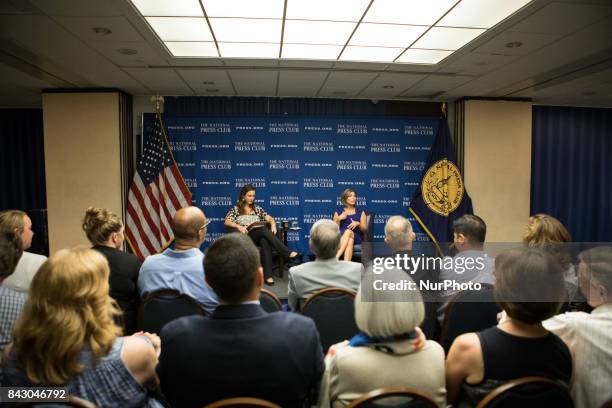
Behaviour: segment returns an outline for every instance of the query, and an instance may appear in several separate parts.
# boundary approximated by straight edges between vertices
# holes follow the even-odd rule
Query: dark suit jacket
[[[101,253],[107,258],[110,269],[109,286],[110,284],[110,296],[117,301],[124,314],[125,333],[130,334],[136,331],[137,319],[137,313],[140,302],[140,298],[137,287],[138,275],[141,264],[135,255],[113,248],[97,245],[92,248]]]
[[[318,387],[324,369],[323,356],[317,331],[313,321],[303,316],[285,312],[267,313],[257,304],[219,305],[211,317],[193,316],[183,317],[167,324],[161,332],[162,351],[157,369],[163,394],[176,407],[201,407],[217,400],[234,397],[253,397],[267,399],[285,407],[302,407],[311,390]]]

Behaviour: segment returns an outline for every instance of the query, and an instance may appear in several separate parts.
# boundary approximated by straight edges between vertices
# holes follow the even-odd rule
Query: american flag
[[[149,255],[157,253],[168,245],[174,238],[169,224],[178,209],[191,205],[191,194],[182,177],[170,150],[163,129],[160,114],[157,112],[152,131],[145,133],[144,150],[129,191],[125,233],[127,240],[133,251],[141,261]]]

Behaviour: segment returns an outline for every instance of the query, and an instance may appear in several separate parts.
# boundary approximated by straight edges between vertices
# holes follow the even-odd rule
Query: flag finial
[[[164,100],[163,96],[157,95],[151,97],[151,102],[154,103],[155,103],[156,108],[156,112],[158,112],[158,114],[161,110],[161,106],[164,104]]]

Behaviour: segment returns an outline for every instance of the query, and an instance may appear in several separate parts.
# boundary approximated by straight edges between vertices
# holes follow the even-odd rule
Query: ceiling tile
[[[177,72],[197,94],[209,94],[230,95],[234,95],[234,91],[226,71],[218,69],[203,70],[199,69],[176,69]]]
[[[447,63],[440,63],[438,71],[449,72],[468,75],[482,75],[502,67],[516,60],[518,56],[495,54],[468,53]]]
[[[415,74],[382,73],[359,95],[362,97],[384,99],[388,99],[401,94],[412,86],[426,77],[426,74],[419,75]]]
[[[573,32],[580,28],[598,21],[612,13],[612,5],[602,5],[559,2],[553,2],[548,4],[513,26],[508,30],[518,32],[533,33],[556,34],[565,35]]]
[[[358,95],[360,91],[364,88],[378,75],[377,73],[357,72],[335,71],[330,74],[328,79],[318,96],[342,98],[351,97]]]
[[[276,70],[248,70],[228,70],[232,81],[238,95],[259,96],[273,96],[276,94],[277,72]]]
[[[115,64],[121,66],[136,66],[151,65],[160,66],[167,65],[166,60],[161,57],[148,43],[142,41],[140,42],[90,42],[87,44],[99,52]],[[136,51],[136,53],[126,55],[126,51]]]
[[[55,20],[80,39],[86,41],[92,41],[101,42],[106,41],[110,42],[117,41],[143,41],[142,37],[126,19],[122,17],[59,17]],[[112,32],[106,35],[96,34],[92,29],[98,27],[109,28]]]
[[[310,97],[314,97],[329,73],[326,71],[314,71],[292,70],[281,70],[279,76],[278,96]]]
[[[125,68],[124,71],[128,73],[146,86],[151,92],[156,93],[178,95],[193,95],[193,91],[188,87],[180,76],[173,69],[159,68],[154,69],[146,68]]]
[[[107,16],[120,16],[121,12],[110,1],[90,0],[28,0],[47,15],[56,16],[94,16],[98,17]]]
[[[447,92],[450,90],[474,79],[474,77],[457,75],[429,75],[429,76],[403,93],[402,96],[420,96],[429,95],[441,92]]]
[[[474,52],[481,53],[499,54],[506,55],[527,55],[561,38],[561,35],[555,34],[521,33],[517,32],[503,32],[492,39],[475,49]],[[519,46],[510,48],[505,45],[518,42],[523,44]]]

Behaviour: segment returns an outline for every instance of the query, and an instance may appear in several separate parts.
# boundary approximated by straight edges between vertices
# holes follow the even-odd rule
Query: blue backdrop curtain
[[[420,116],[439,117],[441,113],[441,103],[434,102],[379,101],[375,103],[369,100],[305,98],[240,97],[165,97],[164,112],[168,114],[229,115],[309,115],[314,116],[319,115],[342,116],[346,115],[397,116]]]
[[[42,109],[0,109],[0,210],[9,209],[18,209],[26,211],[32,220],[35,235],[30,251],[38,253],[48,253],[46,209],[46,193],[43,128]]]
[[[559,219],[570,231],[574,242],[612,242],[612,109],[540,106],[533,106],[532,151],[531,213],[547,213]]]

